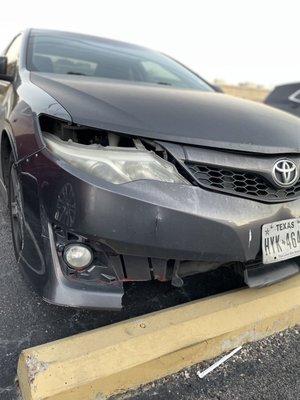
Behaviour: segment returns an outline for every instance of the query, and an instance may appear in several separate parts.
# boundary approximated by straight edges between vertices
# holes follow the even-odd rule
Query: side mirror
[[[2,80],[11,82],[15,79],[11,76],[7,75],[7,57],[5,56],[0,56],[0,80]]]
[[[2,75],[6,75],[7,69],[7,57],[3,56],[0,56],[0,74]]]

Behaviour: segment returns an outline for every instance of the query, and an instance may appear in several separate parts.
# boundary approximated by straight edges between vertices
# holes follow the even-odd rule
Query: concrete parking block
[[[103,400],[113,395],[163,377],[193,364],[215,357],[236,347],[265,337],[300,323],[300,274],[293,278],[263,289],[244,289],[192,302],[70,337],[23,351],[19,359],[18,374],[21,391],[25,400]]]

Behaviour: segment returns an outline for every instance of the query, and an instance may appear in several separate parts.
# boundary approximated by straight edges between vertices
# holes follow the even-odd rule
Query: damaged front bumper
[[[274,221],[298,217],[300,213],[300,200],[277,204],[267,204],[214,192],[190,185],[175,184],[152,181],[138,181],[120,185],[99,185],[66,166],[62,167],[53,162],[52,168],[48,169],[48,178],[46,171],[42,171],[43,183],[41,187],[41,197],[47,218],[48,232],[44,236],[45,264],[49,266],[47,276],[40,290],[44,299],[52,303],[76,307],[104,309],[118,309],[122,308],[123,285],[125,281],[169,280],[205,271],[229,263],[251,264],[261,259],[261,225]],[[77,240],[84,241],[92,248],[96,255],[95,265],[91,272],[75,273],[64,266],[61,250],[67,243]]]

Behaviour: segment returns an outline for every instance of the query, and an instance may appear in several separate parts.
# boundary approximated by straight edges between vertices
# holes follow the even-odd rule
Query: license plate
[[[279,221],[263,225],[262,230],[262,243],[263,263],[268,264],[283,261],[295,257],[300,256],[300,217],[295,219],[291,219]]]

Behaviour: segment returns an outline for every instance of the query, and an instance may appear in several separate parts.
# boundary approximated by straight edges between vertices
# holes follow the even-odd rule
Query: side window
[[[21,35],[17,36],[19,37],[16,37],[10,46],[6,53],[7,61],[7,74],[11,76],[14,76],[16,72],[16,68],[17,66],[20,48],[21,40]]]

